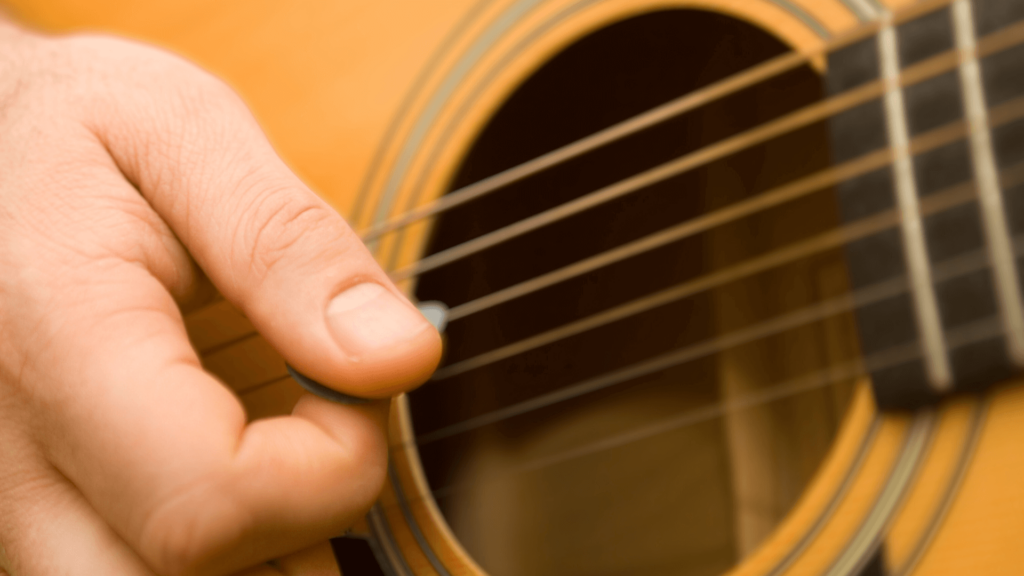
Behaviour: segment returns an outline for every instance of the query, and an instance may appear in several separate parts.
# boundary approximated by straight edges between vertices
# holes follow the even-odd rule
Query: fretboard
[[[879,33],[829,54],[828,89],[833,95],[872,82],[883,82],[882,96],[835,116],[831,122],[835,162],[842,163],[880,149],[889,149],[893,159],[887,167],[855,178],[836,187],[843,221],[851,223],[895,207],[901,215],[901,226],[853,241],[847,248],[852,288],[856,291],[885,282],[905,282],[907,290],[897,296],[860,306],[856,313],[866,368],[870,372],[878,405],[884,409],[916,408],[952,392],[977,392],[1006,379],[1024,365],[1024,307],[1021,290],[1023,263],[1018,245],[1024,246],[1024,186],[1008,176],[1024,158],[1024,120],[994,122],[999,107],[1024,96],[1024,44],[1004,49],[978,50],[988,40],[1024,21],[1024,2],[1017,0],[959,0],[905,22],[895,22],[884,13]],[[908,84],[904,72],[954,52],[959,57],[951,69]],[[922,151],[914,143],[951,126],[964,134],[951,142]],[[958,187],[972,192],[965,202],[944,201]]]

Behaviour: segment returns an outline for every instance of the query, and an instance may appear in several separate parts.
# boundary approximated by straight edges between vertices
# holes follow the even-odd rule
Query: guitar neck
[[[883,168],[854,177],[837,187],[843,221],[851,223],[892,210],[898,215],[898,226],[853,240],[847,247],[853,289],[858,290],[887,281],[905,282],[907,292],[858,306],[857,317],[861,341],[879,405],[884,408],[915,408],[953,391],[977,391],[1010,377],[1024,362],[1024,324],[1015,236],[1024,232],[1015,219],[1006,217],[1006,208],[1020,205],[1020,190],[1008,169],[1021,159],[1024,125],[1014,107],[1024,91],[1018,63],[1024,61],[1024,45],[999,51],[1000,37],[1019,28],[1024,17],[1024,3],[958,0],[900,24],[883,15],[878,33],[830,54],[827,84],[833,95],[875,82],[880,95],[832,118],[833,152],[839,164],[886,147],[892,160]],[[972,261],[976,265],[947,271],[958,258]],[[943,211],[929,207],[946,203]]]

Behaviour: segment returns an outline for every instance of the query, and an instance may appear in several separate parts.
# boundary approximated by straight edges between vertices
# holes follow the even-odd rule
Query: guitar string
[[[856,290],[845,295],[829,299],[714,338],[686,346],[649,359],[565,386],[551,392],[451,424],[416,437],[416,445],[421,446],[586,395],[632,379],[766,338],[865,306],[907,293],[907,277],[903,275]],[[989,261],[984,248],[940,262],[934,269],[937,283],[987,268]],[[916,341],[874,353],[863,362],[869,372],[912,359],[908,354],[919,354],[919,348]],[[1024,234],[1014,239],[1015,254],[1024,254]],[[954,335],[950,335],[950,348],[962,345]]]
[[[798,324],[801,318],[815,318],[823,314],[828,315],[835,303],[817,303],[790,313],[784,317],[774,319],[743,329],[738,332],[695,343],[683,349],[672,352],[672,358],[690,359],[706,354],[718,352],[739,342],[745,342],[781,331]],[[857,222],[842,229],[826,232],[826,239],[832,247],[841,246],[840,238],[844,235],[859,236],[894,227],[899,221],[898,216],[891,210]],[[925,213],[930,214],[975,200],[973,183],[964,183],[933,194],[926,198],[922,206]],[[748,272],[751,268],[764,269],[765,265],[796,257],[806,257],[822,245],[820,235],[818,241],[808,243],[799,250],[786,252],[783,258],[776,255],[744,270]],[[1007,187],[1024,183],[1024,162],[1001,172],[1000,177]],[[563,390],[543,400],[531,400],[533,409],[558,401],[571,392]],[[242,394],[247,394],[265,386],[285,380],[288,376],[279,376],[237,391]],[[649,299],[631,307],[631,312],[644,305],[648,309],[666,302],[664,295],[660,300]],[[620,381],[622,373],[600,375],[592,379],[614,383]],[[523,413],[525,406],[504,409],[506,414]],[[948,277],[948,272],[943,272],[937,277],[944,279]],[[673,296],[682,293],[678,288]],[[945,266],[955,271],[960,268]],[[604,385],[591,383],[591,387]],[[493,414],[486,419],[494,419]]]
[[[850,179],[887,165],[891,161],[888,149],[880,149],[852,160],[764,192],[756,196],[657,232],[599,254],[585,258],[566,266],[453,307],[449,310],[447,318],[451,322],[608,265],[696,234],[713,227],[798,198],[842,181]],[[963,137],[965,130],[964,122],[955,122],[920,135],[911,142],[912,151],[916,154],[924,153]],[[249,327],[242,335],[200,350],[201,354],[208,356],[237,345],[256,336],[256,332]],[[1001,106],[991,121],[992,128],[1013,118],[1013,108],[1019,106],[1012,101]],[[253,386],[261,386],[275,382],[270,380]]]
[[[882,11],[882,28],[878,36],[879,74],[885,85],[885,92],[881,100],[884,107],[887,139],[893,152],[891,173],[895,200],[905,220],[899,228],[905,265],[910,275],[914,320],[924,348],[924,366],[928,383],[935,392],[948,392],[952,386],[952,370],[945,346],[937,297],[933,289],[929,256],[923,223],[923,216],[918,209],[919,202],[913,155],[910,149],[910,123],[906,115],[904,92],[900,78],[900,60],[896,29],[892,24],[890,11]],[[957,47],[957,55],[963,55]]]
[[[561,452],[526,462],[502,471],[502,477],[545,469],[565,462],[623,446],[686,427],[721,418],[728,414],[762,406],[799,395],[856,379],[864,375],[863,367],[857,362],[849,362],[840,364],[734,399],[693,409],[668,418]],[[477,481],[444,486],[432,490],[431,494],[436,500],[478,485]]]
[[[889,148],[883,148],[768,190],[746,200],[740,201],[590,257],[584,258],[566,266],[453,307],[448,311],[447,319],[451,322],[511,300],[521,297],[585,273],[694,235],[800,198],[887,166],[892,162]],[[915,155],[927,152],[965,137],[967,133],[965,123],[958,121],[922,134],[911,141],[911,150]],[[1019,104],[1024,107],[1024,100]]]
[[[721,140],[645,171],[504,227],[427,256],[390,272],[389,276],[395,281],[408,279],[495,246],[527,233],[667,179],[687,172],[832,116],[882,96],[887,86],[887,79],[880,78],[759,125],[746,131]],[[957,68],[961,58],[960,50],[955,48],[903,69],[895,80],[903,87],[910,86]],[[979,40],[977,47],[978,57],[984,57],[1020,44],[1024,39],[1024,21]]]
[[[879,30],[879,22],[869,22],[811,51],[800,54],[785,54],[633,117],[575,142],[458,190],[450,192],[426,205],[410,210],[383,223],[370,226],[359,233],[366,243],[420,220],[443,212],[490,192],[592,150],[718,99],[734,94],[759,82],[787,72],[829,52],[839,49],[871,35]],[[902,10],[894,16],[894,22],[898,24],[949,4],[954,0],[924,0]],[[223,296],[217,292],[208,303],[189,313],[196,313],[223,301]],[[1001,30],[981,40],[981,49],[986,42],[1004,34]]]
[[[820,389],[865,377],[870,369],[891,366],[921,357],[918,342],[911,342],[871,355],[866,360],[835,363],[824,368],[727,401],[710,404],[673,415],[658,422],[651,423],[579,446],[502,469],[500,473],[470,482],[452,484],[431,490],[430,495],[436,500],[479,486],[481,482],[491,482],[514,475],[532,472],[555,466],[562,463],[620,447],[675,430],[719,418],[731,413],[758,407]],[[1004,334],[999,316],[991,316],[953,329],[948,332],[950,344],[955,347],[966,346]],[[969,258],[956,257],[957,262],[948,261],[942,265],[942,275],[957,274],[945,266],[952,264],[961,268],[962,273],[969,273],[972,263],[987,256],[980,249]],[[422,444],[406,442],[389,445],[391,451],[409,450]],[[1015,248],[1018,255],[1024,254],[1024,234],[1015,238]],[[411,501],[421,500],[423,496],[418,494]]]
[[[422,266],[416,273],[426,272],[422,262],[426,261],[430,269],[468,255],[475,251],[525,233],[526,229],[532,230],[552,222],[555,216],[565,217],[588,208],[597,201],[606,201],[609,196],[624,194],[653,183],[652,179],[666,175],[667,171],[663,165],[576,200],[537,215],[527,218],[498,231],[422,259],[412,266]],[[519,297],[531,292],[599,267],[603,255],[596,255],[566,266],[563,270],[555,271],[482,297],[477,301],[466,302],[454,307],[451,312],[453,320],[515,297]],[[907,84],[924,80],[944,71],[954,69],[957,64],[956,50],[951,50],[902,71]],[[1024,38],[1024,22],[1016,26],[989,35],[978,43],[979,56],[1003,50],[1020,43]],[[212,354],[215,350],[239,343],[257,335],[253,329],[237,337],[202,350],[201,354]],[[862,90],[859,94],[854,94],[854,100],[860,100],[865,92],[882,92],[882,81],[877,81],[836,96],[843,97]],[[730,206],[723,210],[735,209],[734,219],[753,213],[739,206]],[[631,250],[625,246],[610,249],[623,257]],[[682,172],[680,159],[669,163],[668,168]],[[772,189],[750,201],[756,205],[760,198],[770,193],[781,193],[780,189]],[[804,180],[817,176],[827,178],[826,170],[800,179]],[[407,273],[397,272],[397,278],[414,273],[407,265]],[[781,189],[791,186],[799,187],[799,181],[782,185]],[[674,233],[667,230],[656,234],[663,234],[666,239]],[[681,160],[691,159],[686,164],[692,164],[694,160],[692,153]],[[738,145],[734,135],[730,149]],[[724,224],[732,220],[723,218],[717,223]],[[771,206],[770,198],[765,198],[766,208]],[[709,214],[701,218],[714,219],[719,218]],[[701,227],[700,221],[695,221],[695,230]],[[676,232],[685,227],[685,223],[678,225]],[[608,262],[615,261],[614,254],[609,254],[610,258]],[[651,243],[651,249],[658,245]],[[438,260],[442,255],[445,261]],[[843,166],[832,168],[839,170]],[[920,141],[917,146],[923,146]],[[603,194],[604,198],[597,196]]]
[[[968,129],[972,161],[979,188],[979,205],[987,242],[994,265],[994,284],[998,303],[1007,328],[1007,348],[1012,362],[1018,366],[1024,366],[1024,307],[1021,298],[1021,288],[1009,244],[1010,235],[1005,215],[1005,209],[997,174],[997,162],[987,120],[988,112],[980,62],[975,53],[976,43],[976,28],[971,0],[954,0],[951,9],[954,39],[958,48],[964,55],[959,65],[960,90]]]
[[[850,45],[879,31],[879,22],[868,22],[812,50],[802,53],[787,53],[687,94],[540,156],[449,193],[429,203],[393,217],[385,222],[370,226],[359,233],[362,239],[368,242],[420,220],[446,211],[600,147],[712,102],[735,94],[762,81],[781,75],[826,54]],[[895,15],[893,20],[898,24],[949,4],[954,0],[927,0]]]
[[[547,210],[420,259],[388,274],[395,281],[405,280],[498,245],[514,238],[572,216],[602,204],[702,166],[822,120],[883,95],[886,89],[886,80],[881,78],[823,100],[709,145],[670,161]],[[961,58],[960,49],[953,49],[901,70],[897,79],[902,88],[913,85],[957,68]],[[1014,26],[994,33],[979,41],[977,47],[978,57],[984,57],[1020,44],[1024,39],[1024,21]]]
[[[569,337],[658,307],[819,253],[829,249],[839,248],[853,241],[894,227],[902,223],[902,217],[895,208],[801,241],[793,243],[758,257],[752,258],[726,268],[706,274],[534,335],[445,366],[435,372],[432,381],[440,381]],[[974,200],[973,185],[959,185],[921,200],[921,215],[929,215]],[[1019,170],[1005,174],[1007,185],[1019,177]]]
[[[1016,34],[1008,36],[1007,36],[1000,42],[997,44],[1006,44],[1010,41],[1016,40],[1015,39]],[[990,35],[991,36],[986,39],[988,40],[992,40],[992,36]]]
[[[865,377],[873,367],[889,367],[921,357],[918,342],[910,342],[870,356],[863,361],[851,361],[832,364],[824,368],[733,399],[700,407],[648,424],[557,453],[532,460],[501,471],[501,476],[532,472],[573,460],[623,446],[688,426],[722,417],[727,414],[758,407],[806,393]],[[1003,334],[1002,326],[998,316],[992,316],[952,329],[948,333],[951,345],[958,347],[981,342]],[[445,486],[430,492],[437,499],[468,488],[471,484]],[[1018,254],[1024,253],[1024,237],[1017,237]],[[392,450],[410,449],[407,443],[391,445]],[[423,444],[416,442],[417,448]]]
[[[431,379],[436,382],[574,335],[654,308],[686,297],[826,250],[838,248],[855,239],[895,227],[902,221],[896,210],[888,210],[786,246],[768,253],[690,280],[547,331],[440,368]],[[975,199],[973,183],[968,182],[947,188],[922,199],[922,214],[930,215],[971,201]],[[1007,102],[993,109],[989,119],[994,128],[1024,116],[1024,97]],[[963,122],[955,122],[942,128],[946,133],[933,132],[923,135],[919,145],[944,143],[952,140],[951,135],[963,134]],[[999,175],[1005,188],[1024,182],[1024,163],[1005,168]],[[282,374],[237,390],[238,393],[244,394],[286,379],[282,368]]]
[[[427,256],[388,273],[392,280],[399,281],[414,277],[493,247],[525,234],[676,176],[683,174],[823,120],[879,97],[883,94],[886,85],[879,79],[838,94],[693,151],[682,156],[539,213]],[[954,49],[903,70],[901,84],[908,86],[936,76],[955,67],[958,55]],[[1019,40],[1024,41],[1024,25]]]
[[[921,357],[917,341],[867,357],[866,362],[854,361],[832,364],[827,367],[733,399],[700,407],[605,438],[522,463],[500,471],[500,478],[505,479],[510,475],[533,472],[558,465],[562,463],[616,448],[744,410],[759,407],[806,393],[865,377],[870,370],[864,364],[880,367],[887,367]],[[948,332],[951,344],[957,347],[978,343],[1004,334],[999,316],[991,316],[953,329]],[[435,499],[449,496],[488,481],[488,477],[477,481],[444,486],[430,492]],[[1017,237],[1018,254],[1024,253],[1024,237]],[[391,450],[410,449],[409,443],[391,445]]]
[[[727,413],[742,410],[799,394],[863,375],[863,366],[856,362],[843,366],[831,367],[812,376],[789,382],[780,386],[721,404],[715,407],[698,410],[676,417],[670,422],[661,423],[623,434],[618,437],[602,440],[580,448],[528,462],[511,470],[504,470],[502,475],[530,472],[556,465],[567,461],[621,446],[702,421],[723,416]],[[1000,333],[998,319],[990,318],[966,327],[975,331],[972,338],[959,338],[961,342],[979,341]],[[451,495],[459,490],[459,486],[446,486],[434,491],[432,495],[436,499]],[[953,330],[950,335],[955,338],[957,330]],[[485,476],[483,482],[489,481]]]
[[[559,217],[566,217],[591,207],[595,204],[654,183],[658,179],[682,172],[684,167],[701,161],[711,161],[701,152],[709,149],[704,148],[684,157],[647,171],[642,174],[589,194],[568,203],[449,249],[443,252],[428,256],[409,266],[392,274],[393,278],[402,278],[423,272],[440,266],[531,230],[554,222]],[[917,82],[955,68],[958,62],[957,51],[952,50],[905,69],[902,73],[905,85]],[[979,57],[1001,51],[1018,44],[1024,39],[1024,22],[994,33],[979,41],[977,51]],[[846,98],[845,102],[839,101],[840,105],[858,102],[868,93],[881,93],[882,81],[876,81],[839,95],[830,100]],[[509,299],[522,296],[534,290],[524,290],[525,286],[501,289],[502,295],[487,295],[480,300],[492,299],[495,305],[502,298]],[[246,340],[258,335],[253,329],[227,342],[221,343],[199,352],[206,354]],[[535,282],[536,290],[544,287],[561,273],[569,273],[564,279],[573,277],[571,270],[548,272],[539,278],[522,283]],[[723,142],[712,145],[720,150],[744,145],[737,138],[745,134],[749,137],[752,130]],[[465,315],[481,302],[464,303],[468,308],[453,308],[452,314]],[[590,264],[596,264],[598,255],[584,260]],[[807,107],[775,122],[803,113]],[[747,215],[745,211],[737,210],[737,218]],[[582,270],[587,267],[581,263],[575,270]],[[731,220],[723,219],[718,224],[726,224]],[[625,246],[614,249],[626,251]],[[766,125],[762,125],[753,131],[760,130]],[[695,158],[699,153],[705,158]],[[661,231],[668,236],[669,231]],[[575,264],[565,267],[571,269]]]
[[[1018,44],[1024,35],[1024,23],[1020,23],[989,35],[978,42],[976,55],[979,57],[1002,50],[1006,49]],[[206,355],[227,347],[238,344],[258,335],[254,330],[249,330],[244,333],[232,338],[229,340],[212,345],[199,351],[201,355]],[[916,12],[920,13],[931,9],[931,3],[937,6],[949,4],[949,0],[940,0],[940,1],[914,6]],[[933,61],[933,66],[940,64],[938,60],[942,60],[941,64],[953,68],[955,63],[949,64],[941,54],[928,61]],[[874,29],[867,27],[857,33],[862,36],[868,34],[873,30],[877,30],[877,23],[873,23]],[[912,12],[905,12],[896,17],[903,19],[908,19]],[[529,292],[512,295],[514,291],[504,292],[511,297],[517,297]],[[214,305],[222,300],[222,298],[217,298],[207,306]],[[936,73],[941,71],[930,71],[919,69],[921,74],[931,72]],[[909,73],[911,69],[905,69],[902,74],[905,76]],[[457,313],[462,314],[466,312],[466,307]],[[204,307],[200,307],[198,311],[192,311],[195,313],[206,309]],[[849,38],[858,38],[857,34],[853,34]],[[496,304],[499,298],[495,295],[494,300]],[[538,286],[543,286],[543,282],[538,281]],[[402,274],[412,274],[411,270]],[[480,238],[469,241],[470,242],[476,242]],[[918,67],[925,65],[927,63],[921,63]],[[469,255],[463,252],[462,256]],[[944,54],[947,59],[949,54]],[[729,82],[728,78],[723,82]],[[485,296],[482,298],[487,298],[491,296]],[[426,258],[438,255],[435,254]],[[955,56],[955,50],[952,51]]]
[[[435,373],[434,380],[441,380],[565,338],[585,330],[589,330],[680,298],[698,290],[707,290],[699,280],[688,284],[693,288],[688,291],[685,287],[667,290],[616,308],[522,340],[445,367]],[[890,88],[897,83],[899,72],[896,67],[892,67],[884,81]],[[919,217],[916,207],[916,192],[913,197],[915,206],[913,217]],[[953,54],[960,55],[962,50],[949,51]],[[906,147],[908,155],[912,154],[908,142]],[[722,283],[733,280],[727,277],[722,279]],[[941,56],[932,60],[942,60]],[[891,26],[885,29],[892,31]]]

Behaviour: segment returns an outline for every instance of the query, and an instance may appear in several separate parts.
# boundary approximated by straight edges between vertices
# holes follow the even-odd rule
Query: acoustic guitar
[[[1017,574],[1024,571],[1024,397],[1017,375],[1024,363],[1024,2],[1017,0],[400,0],[217,1],[17,0],[18,17],[48,30],[107,30],[167,46],[222,76],[242,94],[293,169],[344,214],[411,298],[447,306],[446,358],[429,383],[393,403],[390,481],[365,521],[333,542],[345,576],[839,575]],[[219,299],[186,317],[189,333],[207,368],[236,391],[253,419],[288,413],[303,389],[289,377],[282,359],[229,304]]]

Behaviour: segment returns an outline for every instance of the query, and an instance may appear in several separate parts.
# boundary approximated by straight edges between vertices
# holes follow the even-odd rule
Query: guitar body
[[[365,524],[354,528],[354,536],[371,538],[378,559],[397,575],[723,573],[746,576],[794,574],[1018,574],[1024,567],[1024,387],[1007,380],[981,394],[953,396],[917,411],[877,409],[867,378],[850,376],[841,391],[820,401],[838,406],[834,419],[819,423],[812,407],[806,420],[769,425],[770,412],[737,417],[742,408],[716,415],[716,429],[727,449],[722,465],[733,472],[695,484],[678,506],[688,510],[701,505],[701,491],[720,479],[732,512],[671,534],[677,543],[653,547],[675,524],[626,513],[610,520],[605,539],[593,540],[591,526],[580,525],[580,540],[571,536],[572,526],[540,514],[539,525],[561,526],[553,548],[566,551],[559,560],[531,540],[517,510],[484,511],[496,501],[513,501],[512,509],[555,496],[534,494],[528,481],[471,491],[460,506],[439,504],[416,447],[419,425],[413,414],[441,400],[399,398],[393,405],[391,479]],[[176,0],[139,3],[118,1],[18,0],[9,3],[19,19],[48,31],[106,31],[166,46],[224,79],[242,95],[287,163],[360,231],[443,197],[464,172],[463,164],[491,121],[518,88],[555,56],[594,32],[653,12],[695,10],[717,13],[762,31],[795,53],[810,54],[806,74],[827,74],[826,44],[870,20],[873,1],[855,0],[450,0],[445,2],[334,0],[293,2]],[[207,368],[238,392],[252,419],[287,414],[303,390],[286,375],[283,361],[229,304],[218,300],[186,317],[187,328]],[[566,434],[596,435],[608,425],[608,413],[632,426],[647,422],[667,400],[655,396],[623,406],[615,398],[580,409],[570,419],[535,430],[527,440],[482,440],[464,452],[466,465],[449,473],[455,484],[502,476],[501,450],[531,459],[548,457],[546,445]],[[738,350],[716,356],[717,400],[729,404],[764,389],[763,352]],[[434,250],[435,221],[425,219],[369,242],[387,270],[403,270]],[[703,304],[717,324],[745,325],[762,299],[780,302],[793,293],[790,285],[724,287]],[[843,333],[830,340],[813,334],[795,335],[790,352],[774,356],[788,374],[799,374],[826,348],[844,349],[836,355],[858,354],[849,316],[819,328]],[[780,499],[767,470],[786,441],[814,445],[799,453],[798,493]],[[700,570],[680,573],[667,558],[671,550],[693,550],[681,563],[697,567],[702,548],[696,543],[720,521],[733,540]],[[701,253],[709,262],[729,262],[759,240],[722,232]],[[841,292],[848,283],[841,260],[828,260],[800,269]],[[689,462],[685,449],[664,459],[664,471],[716,465],[695,455]],[[630,474],[610,468],[611,484],[637,481]],[[411,295],[419,295],[415,275],[397,281]],[[915,0],[883,0],[893,11],[914,6]],[[813,221],[823,209],[809,204],[799,221]],[[557,477],[585,485],[586,472]],[[488,522],[493,523],[487,536],[466,536]],[[708,176],[708,188],[728,188],[727,182]],[[699,447],[702,436],[696,432],[685,440]],[[626,508],[637,509],[630,497],[623,496]],[[774,509],[761,515],[758,503]]]

